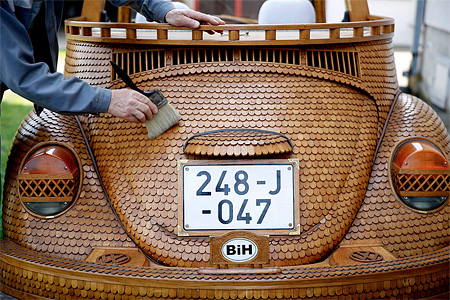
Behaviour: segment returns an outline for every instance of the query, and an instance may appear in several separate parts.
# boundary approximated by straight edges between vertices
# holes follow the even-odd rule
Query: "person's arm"
[[[134,1],[126,0],[109,0],[113,5],[117,6],[121,6],[126,5],[145,16],[148,21],[154,21],[162,23],[166,22],[165,19],[166,14],[171,10],[175,9],[175,8],[171,0],[138,0]]]
[[[162,23],[166,22],[175,26],[185,26],[194,29],[199,27],[200,23],[214,25],[225,25],[224,21],[217,17],[206,14],[189,9],[175,9],[175,8],[171,0],[141,0],[137,1],[121,0],[108,0],[113,4],[117,6],[128,5],[133,9],[146,17],[148,21],[156,21]]]
[[[152,114],[157,112],[156,106],[146,97],[137,92],[128,89],[116,90],[114,92],[110,90],[92,86],[78,78],[74,77],[66,78],[62,73],[51,73],[46,63],[35,63],[32,45],[25,28],[13,15],[7,12],[4,8],[0,7],[0,79],[9,89],[32,102],[40,106],[59,113],[68,114],[77,114],[107,112],[133,122],[142,122],[152,118]]]
[[[0,8],[0,24],[1,28],[0,41],[0,80],[10,89],[14,92],[38,105],[60,113],[83,113],[106,112],[108,108],[111,96],[111,92],[97,87],[93,87],[77,78],[65,78],[63,74],[59,73],[50,73],[48,66],[44,63],[34,63],[33,49],[25,27],[12,15],[2,8]]]

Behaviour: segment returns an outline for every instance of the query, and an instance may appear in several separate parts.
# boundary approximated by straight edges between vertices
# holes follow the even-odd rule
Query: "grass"
[[[30,111],[33,107],[32,103],[15,94],[8,90],[4,95],[1,105],[1,178],[1,189],[0,194],[3,201],[3,186],[7,159],[10,151],[10,147],[17,131],[24,118]],[[0,239],[3,237],[2,230],[1,214],[2,204],[0,207]]]

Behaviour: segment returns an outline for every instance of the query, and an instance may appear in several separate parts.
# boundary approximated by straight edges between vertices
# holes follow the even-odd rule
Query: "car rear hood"
[[[303,77],[293,74],[280,74],[276,68],[262,67],[261,71],[228,65],[211,70],[200,65],[194,68],[182,67],[167,73],[165,77],[150,73],[136,75],[135,79],[143,90],[160,89],[169,101],[180,113],[182,118],[179,123],[157,138],[149,139],[144,125],[138,125],[112,118],[92,119],[104,124],[96,124],[89,133],[102,178],[112,203],[121,221],[138,246],[155,260],[165,265],[185,267],[195,267],[208,266],[210,261],[210,247],[209,237],[181,236],[178,217],[178,196],[182,189],[179,179],[179,161],[213,159],[219,164],[230,158],[185,154],[183,148],[186,141],[196,134],[213,130],[242,128],[266,130],[283,134],[292,142],[292,152],[275,155],[255,155],[230,159],[244,159],[247,163],[275,159],[294,159],[298,161],[298,172],[296,183],[299,190],[298,208],[299,226],[290,234],[270,235],[270,265],[280,266],[312,263],[324,258],[344,236],[355,217],[365,195],[376,145],[378,129],[377,109],[371,98],[353,88],[329,81]]]

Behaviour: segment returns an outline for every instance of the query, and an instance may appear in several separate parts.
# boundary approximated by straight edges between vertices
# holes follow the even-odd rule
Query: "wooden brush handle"
[[[144,91],[138,88],[132,80],[125,71],[116,64],[114,62],[110,61],[111,65],[112,65],[113,69],[117,74],[124,82],[127,86],[136,91],[148,97],[158,108],[159,109],[168,102],[166,98],[164,97],[160,91],[156,89],[151,91]]]
[[[141,90],[136,86],[132,80],[125,71],[116,64],[114,62],[110,61],[111,65],[112,65],[113,69],[117,74],[124,82],[126,84],[132,89],[141,93],[144,94],[142,90]]]

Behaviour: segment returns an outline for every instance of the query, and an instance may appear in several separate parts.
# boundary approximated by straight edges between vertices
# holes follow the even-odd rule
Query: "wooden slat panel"
[[[95,22],[100,22],[101,20],[101,12],[103,11],[105,4],[105,0],[91,0],[89,1],[84,1],[82,11],[82,17],[84,17],[86,21]]]
[[[316,16],[316,23],[326,23],[326,10],[325,12],[326,4],[326,0],[314,0],[313,2],[315,10]]]
[[[130,8],[126,6],[122,6],[118,8],[118,19],[117,19],[119,23],[129,23],[130,21]]]
[[[346,0],[346,7],[349,12],[349,17],[351,22],[364,21],[368,20],[370,15],[368,5],[366,0]]]

